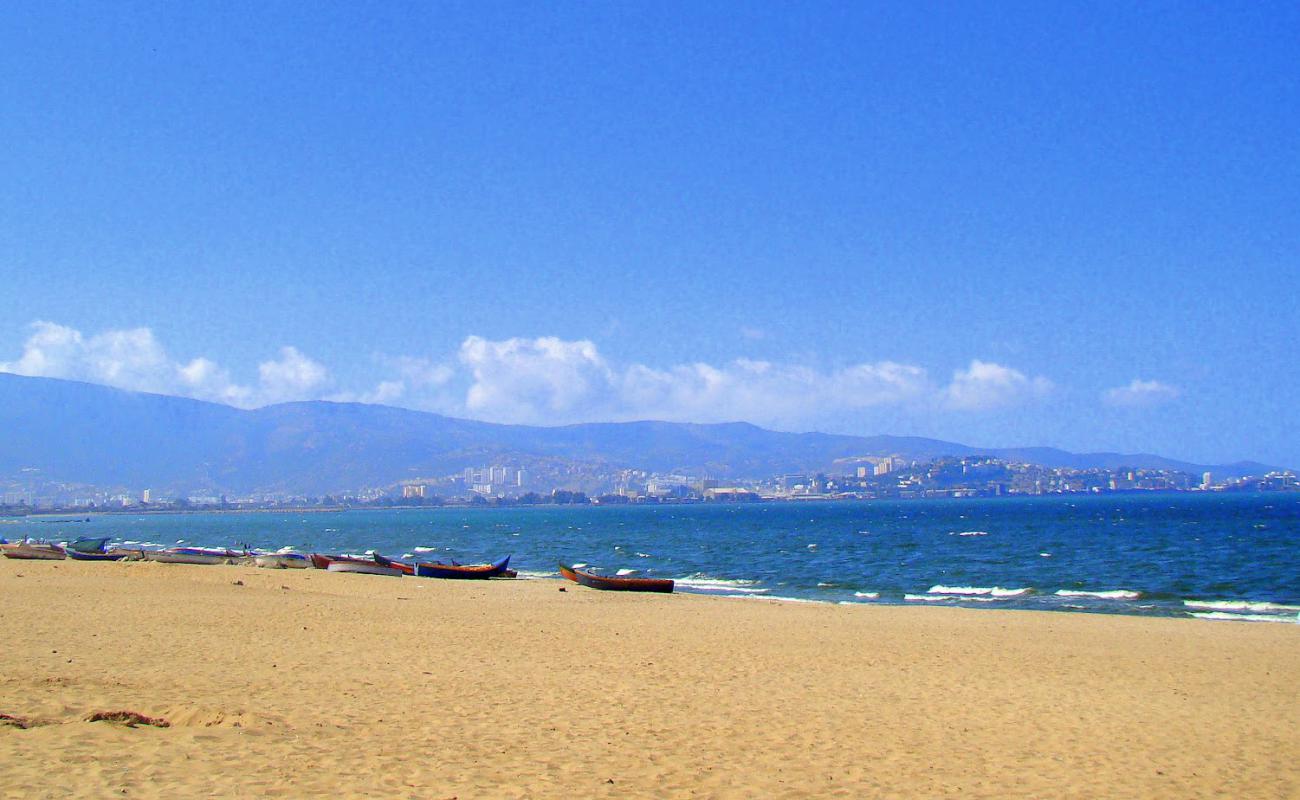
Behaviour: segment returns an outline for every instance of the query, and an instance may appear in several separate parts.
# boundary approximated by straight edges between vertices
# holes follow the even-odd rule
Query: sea
[[[0,538],[64,540],[107,535],[123,546],[247,546],[258,549],[340,553],[378,552],[396,558],[482,563],[509,554],[521,578],[558,577],[558,561],[581,564],[605,574],[674,578],[680,591],[744,599],[794,602],[944,606],[1180,617],[1217,621],[1300,623],[1300,494],[1142,493],[990,499],[572,507],[442,508],[253,513],[113,514],[23,518],[0,523]]]

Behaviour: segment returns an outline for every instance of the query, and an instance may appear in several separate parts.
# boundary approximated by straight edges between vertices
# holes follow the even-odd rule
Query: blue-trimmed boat
[[[511,556],[507,556],[491,564],[473,565],[444,564],[436,562],[415,564],[415,574],[420,577],[450,579],[483,579],[495,577],[506,577],[511,571],[507,568]]]
[[[89,561],[118,561],[140,557],[140,552],[136,550],[127,550],[119,548],[107,549],[107,544],[111,537],[103,537],[91,539],[79,539],[64,546],[67,557],[74,560]]]

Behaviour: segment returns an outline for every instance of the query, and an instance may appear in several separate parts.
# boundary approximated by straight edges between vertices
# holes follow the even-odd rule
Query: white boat
[[[328,565],[327,570],[333,572],[394,576],[400,577],[404,572],[396,568],[383,566],[377,563],[371,563],[348,561],[333,561]]]
[[[173,563],[199,565],[212,565],[238,563],[241,556],[235,553],[218,551],[202,550],[191,548],[176,548],[167,550],[155,551],[144,550],[143,555],[145,560],[163,563]]]
[[[302,569],[311,567],[311,563],[306,556],[294,553],[274,553],[254,556],[255,565],[262,568],[283,568]]]

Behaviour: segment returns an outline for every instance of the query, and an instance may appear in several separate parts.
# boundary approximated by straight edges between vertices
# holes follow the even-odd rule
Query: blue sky
[[[1300,305],[1300,12],[1294,4],[721,4],[234,4],[28,4],[6,9],[0,35],[0,369],[253,405],[305,397],[362,400],[494,420],[549,424],[598,419],[748,420],[780,429],[928,435],[987,446],[1047,444],[1078,450],[1150,451],[1209,463],[1247,458],[1300,467],[1296,322]]]

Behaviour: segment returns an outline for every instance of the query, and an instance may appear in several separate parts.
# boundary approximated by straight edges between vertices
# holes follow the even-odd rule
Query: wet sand
[[[26,728],[0,722],[0,796],[5,797],[605,797],[1300,797],[1300,626],[1032,612],[801,604],[695,596],[603,593],[546,580],[466,582],[146,563],[21,562],[0,558],[0,713],[19,717]],[[121,710],[165,718],[167,728],[84,721],[93,712]]]

